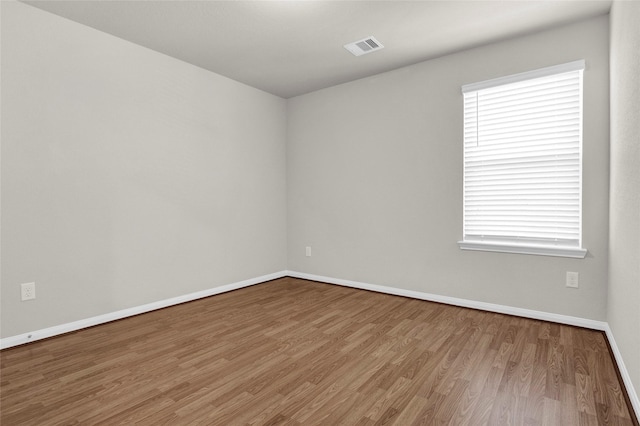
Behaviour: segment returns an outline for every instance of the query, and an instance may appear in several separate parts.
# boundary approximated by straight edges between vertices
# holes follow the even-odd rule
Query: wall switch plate
[[[567,272],[566,275],[566,287],[574,288],[578,288],[579,286],[579,273],[577,272]]]
[[[312,247],[308,246],[306,248],[306,257],[311,257],[311,248]]]
[[[32,283],[22,283],[21,286],[21,300],[24,301],[34,299],[36,298],[35,286],[35,282],[30,282]]]

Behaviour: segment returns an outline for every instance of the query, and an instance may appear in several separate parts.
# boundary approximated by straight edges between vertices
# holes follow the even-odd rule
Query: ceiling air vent
[[[361,40],[351,43],[344,45],[344,48],[356,56],[360,56],[369,53],[382,49],[384,46],[377,40],[372,36]]]

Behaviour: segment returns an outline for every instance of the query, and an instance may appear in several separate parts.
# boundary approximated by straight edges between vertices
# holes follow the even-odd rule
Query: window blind
[[[581,249],[581,157],[582,135],[582,79],[584,60],[479,83],[463,86],[464,110],[464,242],[497,246],[502,245],[539,248],[534,254],[558,254],[558,250],[577,249],[573,257],[584,257],[586,251]],[[544,247],[552,248],[546,253]]]

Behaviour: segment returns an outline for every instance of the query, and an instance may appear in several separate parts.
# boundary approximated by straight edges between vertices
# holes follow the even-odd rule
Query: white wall
[[[580,23],[481,47],[290,99],[288,105],[287,185],[288,189],[288,269],[300,272],[598,320],[606,319],[609,144],[608,75],[608,18],[603,16]],[[589,252],[585,259],[461,251],[456,244],[462,235],[462,104],[461,85],[579,59],[586,59],[584,95],[584,200],[583,241]],[[565,288],[565,271],[580,272],[580,289]],[[312,257],[305,257],[305,246],[312,246]]]
[[[640,2],[615,1],[610,15],[611,23],[611,170],[610,195],[609,286],[607,318],[637,394],[640,390],[640,52]]]
[[[155,52],[23,4],[2,1],[2,157],[1,161],[2,207],[1,336],[6,337],[272,273],[286,269],[286,211],[285,160],[286,102],[282,99]],[[36,281],[37,300],[20,302],[19,283]]]
[[[608,19],[604,17],[458,53],[285,101],[182,62],[17,2],[2,2],[2,50],[2,336],[9,336],[286,269],[431,293],[599,320],[606,319],[608,240]],[[590,254],[583,260],[536,256],[460,251],[455,243],[461,238],[462,204],[461,84],[585,58],[584,242]],[[30,302],[19,302],[19,282],[37,281],[39,298]],[[564,288],[565,271],[580,271],[580,290]],[[313,257],[303,256],[306,245],[313,246]]]

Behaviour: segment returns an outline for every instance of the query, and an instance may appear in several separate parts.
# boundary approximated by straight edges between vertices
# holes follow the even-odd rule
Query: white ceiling
[[[544,29],[609,12],[611,0],[483,1],[157,1],[76,0],[72,1],[24,1],[34,6],[201,67],[279,96],[287,98],[491,42]],[[342,45],[373,35],[386,47],[382,50],[359,57],[351,56]]]

